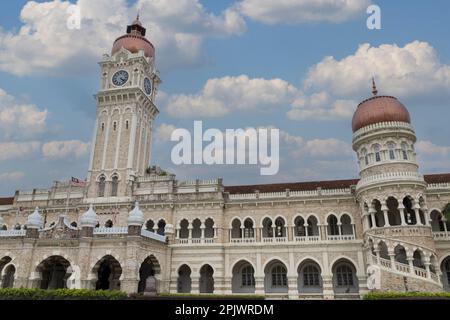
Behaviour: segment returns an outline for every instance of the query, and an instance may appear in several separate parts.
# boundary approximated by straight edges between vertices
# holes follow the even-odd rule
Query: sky
[[[0,10],[0,196],[11,196],[17,190],[50,187],[53,182],[86,177],[96,108],[94,98],[100,83],[99,61],[104,53],[109,54],[114,40],[121,35],[139,11],[149,39],[156,48],[156,63],[162,79],[156,103],[160,113],[154,125],[151,163],[176,174],[179,181],[223,177],[225,185],[342,179],[359,177],[352,145],[351,118],[358,103],[371,95],[371,76],[375,77],[380,94],[393,95],[408,107],[418,139],[416,147],[421,173],[450,172],[450,44],[448,40],[450,3],[445,0],[427,1],[313,0],[202,0],[90,0],[55,1],[1,1]],[[228,165],[174,165],[169,155],[176,142],[170,141],[171,132],[178,127],[193,131],[194,120],[202,120],[204,129],[275,128],[280,129],[280,171],[274,176],[261,176],[259,167]],[[381,8],[381,30],[371,30],[366,27],[367,9],[373,3]],[[68,8],[76,4],[81,10],[81,29],[67,28]]]

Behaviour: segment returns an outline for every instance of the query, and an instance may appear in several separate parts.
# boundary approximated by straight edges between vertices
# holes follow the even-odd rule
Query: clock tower
[[[132,187],[136,177],[144,175],[150,162],[152,130],[153,122],[159,112],[154,103],[158,86],[161,82],[155,67],[155,50],[153,44],[145,37],[146,31],[139,20],[139,15],[134,22],[127,27],[126,34],[116,39],[110,55],[105,54],[99,64],[101,68],[101,77],[100,90],[95,97],[97,105],[96,120],[88,176],[88,198],[121,198],[130,196],[132,192]]]

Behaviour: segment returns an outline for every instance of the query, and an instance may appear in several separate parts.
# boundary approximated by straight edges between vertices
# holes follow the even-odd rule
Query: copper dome
[[[155,57],[155,50],[153,45],[150,41],[145,38],[146,30],[142,25],[138,17],[131,25],[127,26],[127,33],[124,35],[116,39],[113,45],[111,54],[113,55],[121,49],[122,47],[133,53],[139,52],[142,48],[146,57]]]
[[[394,97],[390,96],[377,96],[375,95],[359,104],[353,116],[352,123],[352,129],[354,133],[361,128],[376,123],[396,121],[410,123],[411,121],[409,112],[403,104]]]

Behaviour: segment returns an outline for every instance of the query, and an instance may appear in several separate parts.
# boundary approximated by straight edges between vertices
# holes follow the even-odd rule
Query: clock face
[[[120,70],[113,75],[112,81],[115,86],[122,86],[128,81],[129,77],[129,76],[128,72],[124,70]]]
[[[144,81],[144,89],[146,94],[149,95],[151,94],[152,90],[152,86],[151,82],[149,78],[145,78]]]

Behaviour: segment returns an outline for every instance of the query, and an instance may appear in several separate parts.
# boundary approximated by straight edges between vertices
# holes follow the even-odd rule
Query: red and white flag
[[[71,179],[71,184],[74,186],[85,187],[86,185],[86,181],[84,181],[80,179],[73,177]]]

